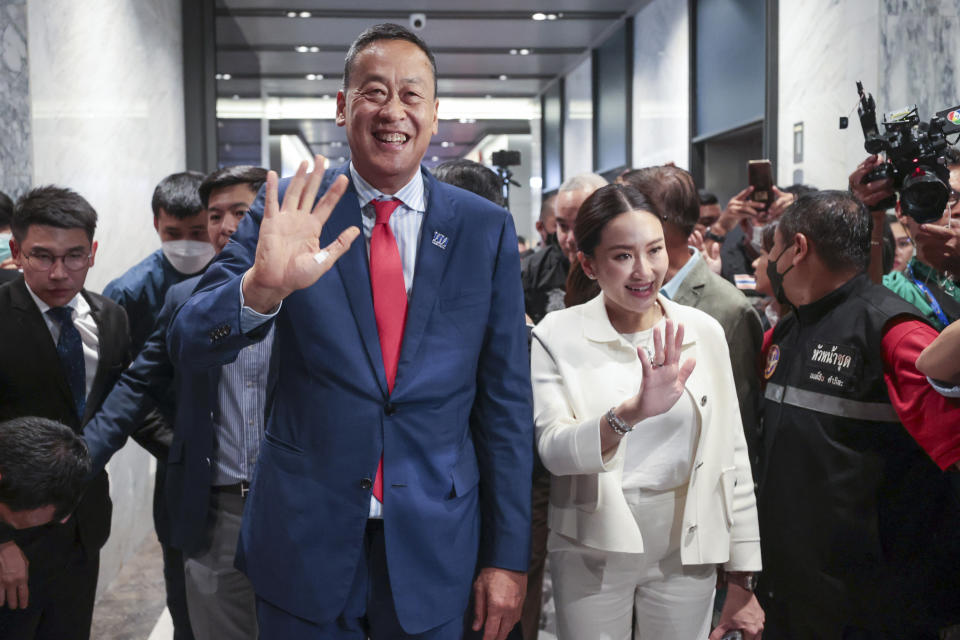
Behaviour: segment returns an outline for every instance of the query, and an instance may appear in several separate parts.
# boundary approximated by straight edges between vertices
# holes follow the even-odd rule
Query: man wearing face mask
[[[764,538],[778,542],[763,548],[764,571],[757,593],[767,615],[764,639],[937,638],[940,629],[960,622],[960,536],[960,509],[945,471],[960,464],[960,408],[935,392],[916,368],[917,356],[938,334],[911,305],[867,277],[872,221],[864,205],[849,192],[824,191],[800,197],[780,218],[766,271],[778,299],[795,308],[775,326],[765,363],[758,510]]]
[[[0,191],[0,284],[15,279],[19,276],[19,271],[16,267],[13,261],[9,244],[12,238],[12,234],[10,226],[13,212],[13,201],[4,193]]]
[[[207,229],[207,213],[197,192],[205,176],[197,172],[187,171],[166,176],[156,187],[152,198],[153,224],[161,240],[161,248],[152,253],[121,276],[108,284],[103,293],[125,309],[130,320],[131,349],[135,357],[140,352],[151,333],[168,289],[172,286],[202,271],[216,254]],[[154,520],[164,557],[164,574],[167,591],[167,600],[175,630],[175,640],[192,640],[186,602],[182,555],[167,544],[170,525],[164,499],[165,464],[172,435],[172,428],[156,411],[144,421],[143,427],[132,437],[158,459],[154,497]]]

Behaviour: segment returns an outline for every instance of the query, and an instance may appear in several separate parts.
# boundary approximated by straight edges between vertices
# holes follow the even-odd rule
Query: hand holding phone
[[[764,209],[768,208],[774,199],[773,186],[772,165],[770,160],[764,159],[760,160],[748,160],[748,179],[749,185],[753,187],[753,191],[750,196],[750,200],[763,204]]]

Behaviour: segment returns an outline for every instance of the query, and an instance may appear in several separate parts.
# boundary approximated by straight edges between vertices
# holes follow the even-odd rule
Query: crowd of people
[[[107,461],[132,437],[157,459],[153,520],[162,548],[167,601],[177,640],[280,638],[532,640],[539,632],[545,571],[550,574],[559,639],[939,639],[960,635],[960,226],[960,152],[947,150],[951,194],[941,220],[924,224],[884,206],[895,193],[892,181],[864,179],[883,159],[872,155],[852,171],[844,192],[793,184],[759,200],[749,186],[722,205],[683,169],[670,165],[625,170],[612,184],[594,173],[570,177],[542,202],[535,248],[516,235],[497,174],[480,164],[458,159],[428,172],[421,164],[437,125],[437,67],[428,45],[402,26],[384,24],[363,31],[348,50],[335,122],[345,129],[352,156],[345,165],[324,170],[324,158],[286,178],[250,165],[168,175],[156,187],[151,204],[160,248],[95,294],[83,285],[97,253],[97,213],[80,194],[61,186],[36,187],[14,202],[0,193],[0,501],[0,639],[88,639],[102,548],[111,531]]]

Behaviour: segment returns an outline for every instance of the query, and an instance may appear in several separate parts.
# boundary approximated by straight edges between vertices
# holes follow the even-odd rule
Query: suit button
[[[365,490],[368,490],[372,488],[372,481],[370,478],[364,477],[360,482],[360,487]]]
[[[391,403],[387,403],[384,408],[385,413],[387,416],[391,416],[395,414],[396,412],[396,406]]]

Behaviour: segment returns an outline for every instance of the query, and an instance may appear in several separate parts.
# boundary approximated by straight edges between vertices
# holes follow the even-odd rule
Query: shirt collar
[[[63,306],[69,307],[75,312],[74,317],[79,316],[89,312],[89,306],[84,297],[79,292],[76,296]],[[37,306],[41,314],[44,314],[52,308],[36,295],[25,281],[26,289]]]
[[[692,247],[687,247],[690,250],[691,256],[685,264],[671,279],[671,280],[662,286],[660,292],[668,298],[672,300],[676,295],[685,278],[692,270],[700,258],[699,251]]]
[[[602,293],[580,306],[584,337],[594,342],[607,343],[616,342],[630,349],[635,348],[611,325],[604,301],[604,294]],[[659,295],[658,300],[664,312],[665,318],[678,321],[677,313],[678,305],[665,298],[663,295]],[[696,342],[693,330],[685,332],[682,346],[685,347]]]
[[[418,171],[410,181],[395,193],[391,195],[385,194],[371,185],[358,174],[351,160],[349,169],[354,187],[357,193],[361,208],[365,207],[371,200],[379,198],[394,198],[400,200],[406,208],[422,213],[426,211],[424,192],[424,180],[422,172]]]

